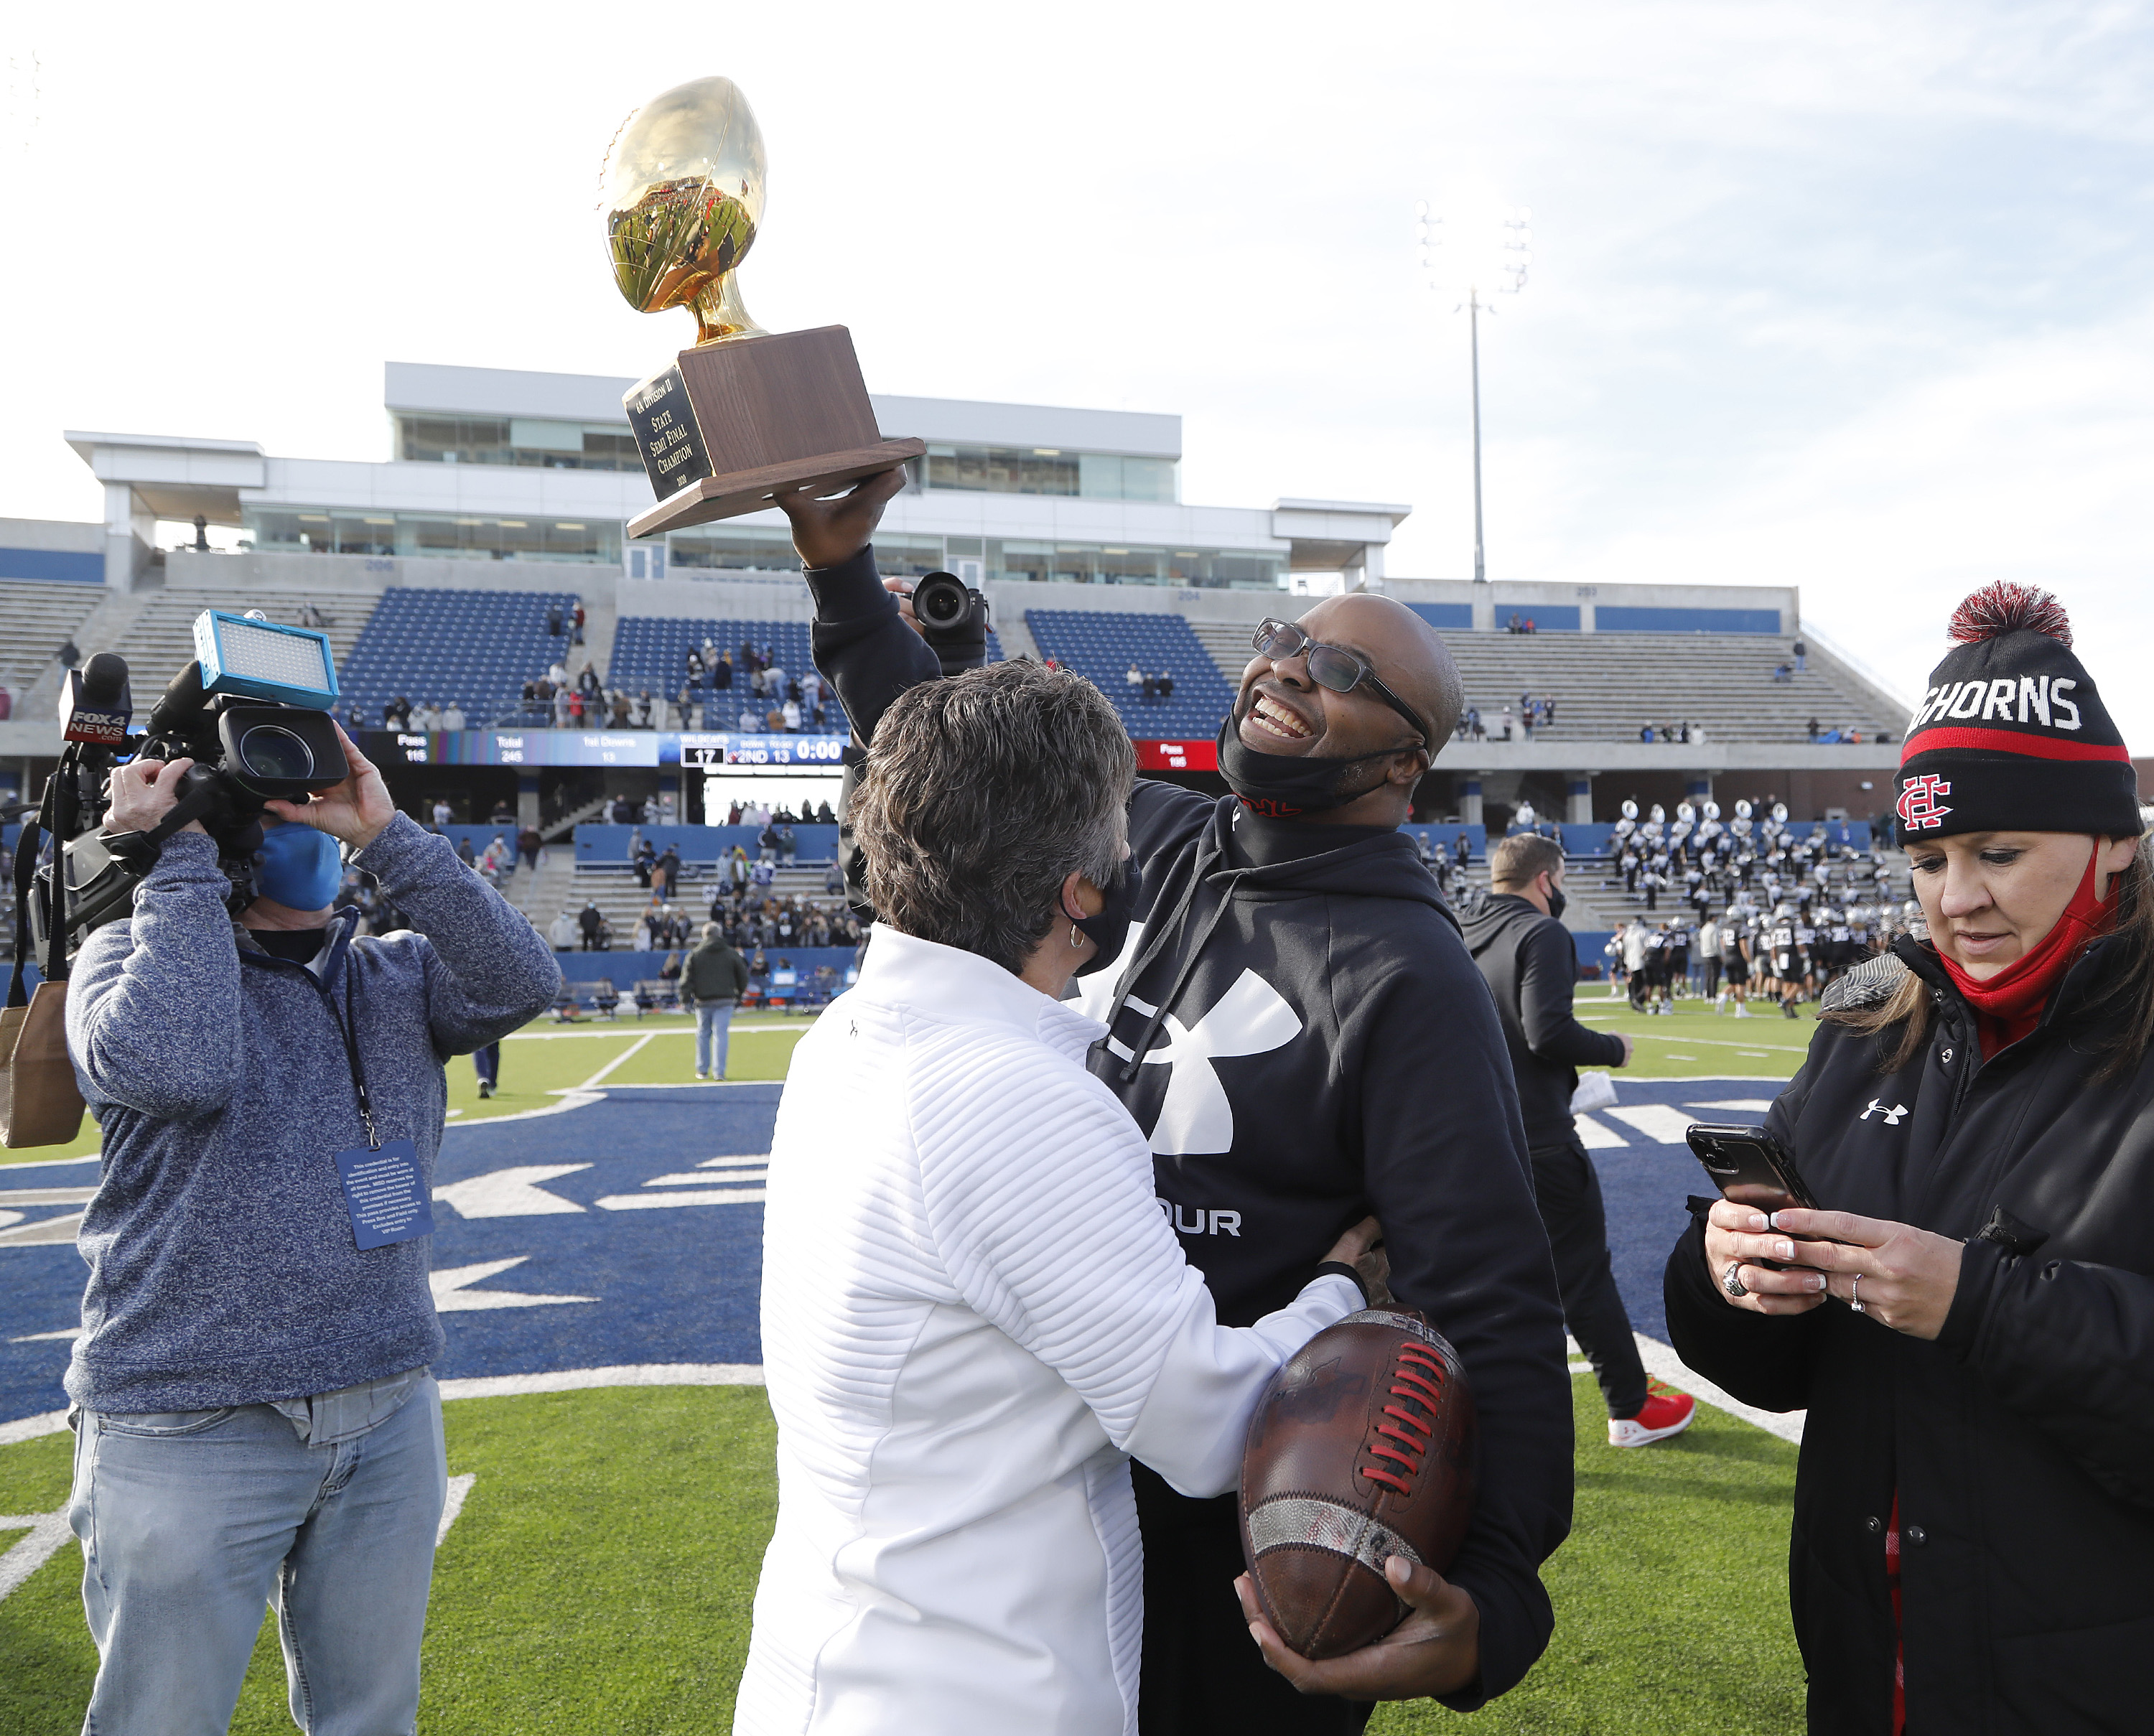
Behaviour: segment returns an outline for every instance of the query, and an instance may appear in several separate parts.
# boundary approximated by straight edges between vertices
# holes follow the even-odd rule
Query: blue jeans
[[[730,1021],[736,1003],[727,1000],[718,1002],[699,1002],[694,1008],[697,1020],[696,1071],[698,1076],[725,1077],[728,1051]],[[715,1068],[712,1061],[715,1046]]]
[[[287,1670],[291,1716],[309,1736],[411,1736],[420,1690],[420,1649],[447,1479],[439,1386],[426,1375],[394,1413],[363,1432],[311,1445],[268,1403],[156,1415],[79,1414],[69,1520],[84,1552],[84,1613],[101,1661],[84,1729],[105,1736],[223,1736],[232,1716],[266,1606],[274,1598]]]

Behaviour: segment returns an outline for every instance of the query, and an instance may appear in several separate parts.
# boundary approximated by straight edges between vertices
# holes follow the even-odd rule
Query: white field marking
[[[581,1091],[587,1091],[598,1085],[622,1065],[647,1045],[659,1034],[652,1032],[645,1034],[600,1069],[574,1090]]]
[[[84,1204],[97,1191],[94,1187],[69,1187],[18,1189],[0,1191],[0,1206],[40,1206]]]
[[[560,1214],[584,1212],[585,1207],[546,1191],[537,1184],[592,1167],[588,1163],[513,1167],[433,1189],[432,1198],[452,1207],[464,1219]]]
[[[10,1228],[0,1229],[0,1248],[72,1243],[75,1241],[84,1213],[78,1211],[36,1221],[19,1223]]]
[[[1766,1112],[1774,1106],[1772,1100],[1758,1099],[1737,1099],[1688,1103],[1685,1107],[1743,1112]]]
[[[1672,1052],[1669,1052],[1663,1059],[1687,1060],[1694,1060],[1698,1058],[1692,1054]]]
[[[743,1080],[729,1079],[712,1080],[631,1081],[604,1085],[597,1093],[584,1095],[582,1101],[597,1100],[614,1090],[630,1091],[726,1089],[780,1085],[784,1081],[775,1080]]]
[[[605,1092],[586,1092],[572,1089],[547,1093],[561,1098],[560,1101],[539,1108],[503,1115],[474,1117],[455,1124],[459,1126],[490,1127],[503,1124],[558,1115],[604,1100]]]
[[[1633,1332],[1643,1364],[1650,1374],[1710,1405],[1792,1443],[1801,1444],[1807,1412],[1772,1412],[1751,1407],[1731,1396],[1715,1384],[1687,1367],[1672,1347],[1644,1335]]]
[[[1752,1054],[1764,1051],[1807,1055],[1807,1046],[1748,1044],[1726,1039],[1707,1039],[1687,1034],[1663,1034],[1656,1032],[1632,1033],[1635,1038],[1660,1041],[1689,1041],[1706,1046],[1717,1046],[1743,1049]]]
[[[1661,1144],[1683,1145],[1692,1117],[1667,1105],[1650,1104],[1630,1107],[1614,1107],[1604,1112],[1629,1126],[1651,1140]]]
[[[727,1156],[703,1160],[694,1171],[662,1175],[645,1182],[644,1187],[707,1186],[715,1181],[758,1181],[766,1178],[768,1153],[749,1156]],[[715,1177],[707,1172],[714,1170],[727,1172]]]
[[[466,1500],[476,1480],[476,1473],[462,1473],[447,1478],[443,1509],[437,1526],[436,1549],[441,1545],[460,1515]]]
[[[0,1228],[23,1221],[28,1213],[18,1211],[0,1211]]]
[[[480,1290],[467,1288],[524,1263],[528,1255],[434,1271],[429,1277],[436,1312],[466,1311],[592,1302],[600,1299],[584,1296]]]
[[[439,1383],[443,1401],[621,1387],[688,1386],[763,1386],[765,1374],[761,1365],[663,1364],[622,1366],[498,1376],[457,1378]]]
[[[0,1515],[0,1530],[28,1527],[28,1534],[0,1555],[0,1599],[4,1599],[33,1575],[73,1535],[65,1508],[50,1513],[36,1515]]]
[[[0,1162],[0,1175],[10,1175],[18,1171],[60,1165],[101,1162],[101,1153],[92,1153],[75,1157]]]
[[[642,1209],[686,1206],[714,1206],[762,1202],[767,1195],[761,1187],[732,1189],[707,1189],[699,1192],[677,1191],[662,1194],[601,1197],[595,1203],[601,1208],[610,1210]]]
[[[452,1120],[462,1116],[465,1112],[462,1108],[447,1110],[445,1119]]]
[[[33,1416],[0,1424],[0,1447],[66,1431],[69,1412],[64,1410]]]
[[[1593,1373],[1591,1364],[1585,1361],[1575,1360],[1567,1363],[1567,1371],[1573,1376]]]
[[[54,1331],[22,1335],[12,1338],[9,1341],[14,1343],[67,1340],[71,1341],[83,1336],[83,1329],[78,1326]]]
[[[1628,1141],[1590,1115],[1582,1113],[1574,1116],[1574,1124],[1581,1142],[1588,1151],[1628,1146]]]

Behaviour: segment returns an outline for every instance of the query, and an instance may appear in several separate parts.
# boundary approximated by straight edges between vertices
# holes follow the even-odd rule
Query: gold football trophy
[[[920,439],[884,440],[877,426],[848,331],[842,325],[773,334],[758,326],[743,309],[735,272],[755,241],[763,206],[766,161],[760,130],[745,99],[730,79],[712,76],[668,89],[631,115],[618,133],[605,167],[603,202],[615,280],[630,304],[646,313],[685,306],[697,319],[697,342],[670,367],[637,385],[623,400],[659,504],[629,523],[635,538],[763,509],[778,492],[808,488],[821,493],[925,453]]]

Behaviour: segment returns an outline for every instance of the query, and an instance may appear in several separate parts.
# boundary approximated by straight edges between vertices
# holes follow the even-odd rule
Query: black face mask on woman
[[[1330,811],[1367,791],[1351,788],[1355,768],[1369,761],[1389,758],[1412,747],[1394,747],[1343,759],[1266,754],[1248,748],[1240,739],[1232,712],[1222,725],[1217,741],[1217,765],[1230,789],[1251,810],[1266,818],[1294,818],[1305,814]]]
[[[1108,883],[1100,887],[1104,901],[1100,913],[1077,920],[1074,926],[1096,945],[1097,953],[1073,973],[1080,978],[1115,963],[1120,958],[1133,919],[1136,880],[1126,855],[1118,864],[1115,872]]]

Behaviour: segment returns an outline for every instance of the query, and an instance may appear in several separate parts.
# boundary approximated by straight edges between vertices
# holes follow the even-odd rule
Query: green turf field
[[[1775,1005],[1762,1015],[1737,1019],[1729,1013],[1714,1014],[1712,1003],[1694,998],[1677,1001],[1672,1015],[1650,1015],[1631,1013],[1624,999],[1606,999],[1604,984],[1580,984],[1574,1004],[1577,1016],[1591,1028],[1631,1035],[1636,1046],[1629,1075],[1645,1078],[1726,1077],[1791,1078],[1801,1064],[1815,1026],[1815,1005],[1800,1007],[1797,1019],[1786,1019]]]
[[[592,1080],[624,1085],[692,1082],[694,1060],[694,1020],[681,1015],[653,1015],[644,1019],[559,1024],[544,1019],[503,1041],[499,1094],[487,1100],[480,1100],[470,1060],[460,1058],[449,1065],[447,1105],[452,1121],[532,1111],[560,1102],[558,1093]],[[732,1027],[727,1076],[734,1080],[783,1080],[793,1045],[814,1021],[808,1017],[751,1014],[737,1016]],[[0,1165],[94,1155],[100,1148],[98,1127],[86,1116],[79,1136],[71,1145],[0,1151]]]
[[[746,1647],[754,1580],[775,1509],[772,1420],[759,1388],[656,1388],[456,1401],[447,1406],[449,1470],[477,1478],[437,1559],[420,1728],[431,1736],[499,1736],[499,1733],[708,1733],[724,1729]],[[1607,1448],[1598,1390],[1583,1376],[1575,1381],[1579,1440],[1576,1527],[1546,1573],[1559,1616],[1554,1642],[1524,1686],[1473,1718],[1475,1731],[1606,1736],[1682,1728],[1738,1736],[1799,1729],[1802,1677],[1787,1624],[1784,1576],[1795,1449],[1747,1425],[1706,1409],[1687,1434],[1644,1450]],[[68,1545],[0,1606],[0,1728],[15,1736],[69,1736],[79,1728],[95,1662],[79,1605],[79,1555]],[[0,1448],[0,1513],[45,1513],[64,1504],[73,1437],[63,1434]],[[273,1624],[266,1624],[232,1729],[259,1736],[291,1730]],[[1370,1729],[1391,1736],[1453,1723],[1452,1714],[1425,1703],[1380,1709]]]

